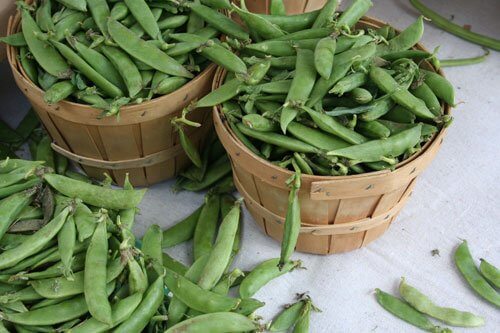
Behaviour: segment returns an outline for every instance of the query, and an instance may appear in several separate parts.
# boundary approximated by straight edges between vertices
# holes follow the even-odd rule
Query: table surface
[[[296,254],[304,263],[308,270],[298,270],[273,281],[255,296],[268,304],[257,313],[268,320],[280,310],[281,306],[292,301],[295,293],[309,292],[314,301],[324,312],[312,315],[311,332],[420,332],[412,327],[382,310],[376,302],[373,290],[377,287],[396,294],[400,276],[405,276],[410,284],[416,286],[438,303],[481,314],[486,320],[486,326],[473,332],[500,332],[500,311],[474,294],[460,275],[453,262],[452,253],[462,239],[468,239],[474,259],[486,258],[500,267],[500,168],[498,162],[500,158],[500,133],[498,129],[500,97],[500,53],[494,51],[484,63],[472,66],[446,69],[447,78],[455,85],[458,104],[452,113],[455,119],[441,150],[432,164],[420,177],[411,199],[396,221],[383,236],[366,247],[349,253],[327,256]],[[148,225],[153,223],[167,228],[202,204],[203,195],[184,192],[172,194],[170,181],[151,187],[141,205],[141,211],[137,218],[136,231],[141,236]],[[500,30],[500,4],[497,0],[475,2],[462,0],[441,2],[427,0],[430,6],[460,24],[470,24],[474,31],[498,37]],[[236,263],[237,267],[247,270],[263,260],[279,256],[279,244],[260,231],[249,214],[245,210],[243,246]],[[8,66],[5,62],[0,65],[0,117],[15,126],[28,108],[28,104],[13,82]],[[484,51],[478,46],[464,41],[427,24],[422,43],[430,49],[440,45],[440,58],[466,57],[479,55]],[[416,19],[418,13],[404,0],[377,1],[370,15],[392,23],[396,28],[404,28]],[[191,243],[168,250],[169,254],[189,264],[191,256]],[[439,249],[440,255],[434,256],[430,253],[434,249]],[[458,328],[454,332],[466,332]]]

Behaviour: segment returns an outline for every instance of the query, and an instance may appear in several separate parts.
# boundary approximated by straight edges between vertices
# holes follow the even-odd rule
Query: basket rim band
[[[301,223],[300,234],[309,234],[316,236],[338,235],[355,233],[369,230],[388,222],[398,214],[404,206],[411,195],[416,179],[413,179],[405,191],[397,204],[389,210],[381,214],[371,217],[363,218],[352,222],[335,224],[320,225],[305,223]],[[245,205],[249,205],[259,213],[266,221],[282,225],[284,224],[285,218],[272,212],[253,199],[244,188],[237,175],[233,172],[233,178],[235,185],[240,193],[242,194],[245,200]]]

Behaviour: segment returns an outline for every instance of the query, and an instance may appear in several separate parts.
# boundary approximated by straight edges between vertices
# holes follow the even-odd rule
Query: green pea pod
[[[342,13],[336,22],[337,26],[341,27],[345,26],[350,27],[354,26],[359,20],[359,19],[363,17],[373,4],[370,0],[354,0],[350,6]]]
[[[130,11],[137,21],[152,39],[160,39],[161,37],[160,29],[154,16],[150,8],[147,3],[143,0],[125,0],[125,4],[126,4]]]
[[[333,87],[329,92],[337,95],[341,96],[346,93],[351,91],[355,88],[361,87],[366,84],[368,80],[368,76],[364,73],[353,73],[339,80]]]
[[[312,308],[312,303],[308,300],[302,309],[298,319],[294,327],[293,332],[294,333],[305,333],[309,332],[310,320],[310,316]]]
[[[33,272],[23,273],[17,275],[20,279],[24,279],[35,280],[52,278],[61,276],[64,267],[62,262],[57,262],[50,266],[45,270]],[[81,253],[74,256],[71,261],[71,270],[75,271],[79,271],[84,268],[85,258],[85,253]],[[49,253],[53,253],[56,251],[52,251]]]
[[[36,11],[35,16],[36,22],[42,31],[46,32],[50,31],[54,31],[55,27],[52,18],[51,8],[52,6],[51,0],[43,0],[40,4]]]
[[[412,148],[420,142],[422,128],[422,124],[418,124],[407,130],[401,132],[386,139],[375,140],[329,152],[328,155],[345,157],[356,161],[365,162],[375,162],[396,157],[405,153],[408,149]]]
[[[112,8],[110,14],[110,16],[114,19],[118,21],[120,21],[126,18],[130,12],[127,6],[124,2],[116,2]]]
[[[190,4],[189,6],[192,11],[201,17],[205,21],[212,26],[223,33],[231,37],[242,40],[248,40],[249,36],[247,32],[240,26],[226,16],[204,5],[195,2]]]
[[[38,80],[38,68],[36,63],[27,47],[21,47],[20,50],[20,59],[21,65],[31,81],[35,84]]]
[[[160,83],[154,90],[154,93],[160,95],[166,95],[171,93],[175,91],[180,88],[188,82],[188,79],[187,79],[183,77],[168,77],[163,80]]]
[[[245,83],[249,85],[255,85],[261,82],[262,81],[269,70],[271,65],[271,61],[270,58],[267,58],[262,61],[255,64],[250,67],[248,71],[248,75],[245,79]]]
[[[350,144],[334,136],[328,134],[317,129],[311,128],[297,122],[293,122],[289,124],[288,130],[290,134],[298,139],[307,143],[314,146],[319,149],[328,151],[343,148],[350,146]]]
[[[367,137],[374,139],[381,139],[388,138],[391,134],[391,130],[382,123],[376,120],[368,122],[357,122],[356,126],[356,130]]]
[[[429,87],[427,84],[423,83],[411,91],[413,95],[414,95],[424,101],[424,102],[430,111],[436,116],[442,115],[441,114],[441,105],[438,99],[434,93]]]
[[[19,215],[25,208],[29,206],[32,201],[32,198],[35,193],[36,192],[31,190],[17,193],[1,201],[0,202],[0,211],[3,213],[0,217],[0,239],[5,234],[12,223],[17,219]]]
[[[205,24],[205,22],[203,18],[195,13],[194,11],[190,11],[188,21],[186,27],[186,32],[190,33],[194,33],[199,30],[204,28]],[[201,0],[194,0],[194,2],[199,4]]]
[[[324,6],[321,10],[318,16],[314,22],[312,26],[312,28],[320,28],[325,26],[332,22],[335,12],[336,11],[339,4],[339,0],[329,0]]]
[[[378,67],[372,67],[369,73],[371,79],[381,90],[390,95],[391,98],[398,104],[406,108],[412,112],[418,117],[426,119],[434,119],[435,117],[433,113],[428,109],[424,102],[411,94],[408,90],[401,87],[391,75],[383,69]]]
[[[101,50],[107,59],[109,59],[108,63],[109,62],[113,64],[112,68],[116,68],[118,72],[123,80],[120,82],[125,82],[130,98],[136,97],[143,88],[141,75],[137,67],[127,54],[122,51],[118,48],[110,46],[102,46]]]
[[[7,250],[0,254],[0,269],[11,267],[22,260],[38,252],[59,232],[66,220],[69,213],[69,208],[65,208],[61,213],[54,218],[40,230],[26,238],[20,245],[15,248]]]
[[[242,123],[246,126],[256,131],[263,132],[274,132],[279,130],[279,125],[275,122],[258,114],[246,114],[242,119]]]
[[[266,55],[283,57],[288,56],[295,56],[297,48],[312,50],[314,50],[318,42],[322,38],[312,38],[310,39],[297,40],[291,42],[287,40],[269,40],[247,45],[244,47],[249,50],[254,51],[266,54]]]
[[[60,3],[66,7],[72,9],[85,12],[87,11],[87,4],[86,0],[55,0]]]
[[[212,195],[208,194],[205,200],[205,205],[204,205],[195,229],[193,243],[193,253],[195,260],[210,252],[212,249],[217,226],[220,208],[220,195]]]
[[[316,70],[320,76],[327,80],[329,79],[333,68],[334,58],[336,46],[336,40],[331,37],[326,37],[321,39],[316,46],[314,53],[314,63]]]
[[[182,332],[186,333],[207,332],[244,332],[258,330],[258,325],[246,316],[240,314],[229,312],[216,312],[218,313],[205,314],[188,319],[169,328],[164,333],[178,333]]]
[[[116,333],[120,333],[141,332],[147,325],[162,303],[164,298],[164,287],[163,276],[159,276],[156,280],[148,289],[141,302],[130,316],[113,331]]]
[[[435,305],[428,297],[415,288],[407,284],[404,278],[402,278],[399,288],[400,293],[403,299],[417,310],[450,325],[465,327],[472,327],[483,326],[485,322],[483,318],[468,312],[464,312],[451,308],[446,308]]]
[[[19,33],[12,34],[4,37],[0,37],[0,42],[5,43],[5,44],[17,47],[22,47],[27,46],[27,43],[22,32],[17,32]]]
[[[116,190],[104,188],[96,185],[89,184],[63,176],[54,174],[45,174],[44,178],[51,186],[64,195],[71,198],[79,198],[85,203],[98,207],[110,209],[127,209],[137,207],[145,193],[146,190]]]
[[[171,75],[189,78],[193,78],[193,75],[172,58],[158,48],[148,43],[137,36],[133,32],[117,21],[109,18],[108,25],[109,33],[113,39],[122,49],[133,57],[141,61],[157,70],[165,73]]]
[[[301,224],[300,209],[300,203],[298,195],[301,185],[301,173],[299,168],[292,177],[288,181],[291,188],[288,200],[288,205],[283,232],[283,239],[281,245],[281,250],[280,259],[278,264],[280,271],[284,266],[285,264],[289,262],[290,258],[294,251],[296,246],[300,231]]]
[[[382,43],[377,46],[377,54],[382,55],[403,51],[410,49],[419,42],[422,36],[424,31],[423,16],[420,16],[414,23],[409,26],[404,30],[393,38],[388,41],[388,44],[384,44]]]
[[[85,299],[88,305],[89,311],[92,316],[103,323],[112,324],[112,316],[111,307],[106,294],[106,279],[107,275],[106,268],[107,264],[108,246],[106,226],[106,222],[100,222],[96,228],[90,242],[87,252],[84,274],[84,291]]]
[[[87,0],[91,14],[102,35],[108,38],[109,34],[108,35],[107,21],[111,14],[109,6],[106,0]]]
[[[424,81],[434,93],[437,97],[441,99],[449,105],[453,106],[455,105],[454,96],[454,89],[451,83],[444,77],[439,74],[434,72],[421,69],[420,72],[424,74]]]
[[[75,92],[77,88],[69,79],[65,81],[61,81],[56,83],[49,88],[44,94],[44,101],[48,104],[55,104],[65,99]]]
[[[235,238],[239,228],[239,224],[241,207],[241,201],[236,201],[233,207],[225,217],[220,226],[214,246],[210,253],[207,263],[198,283],[198,284],[202,289],[209,290],[213,288],[217,284],[224,273],[228,265],[232,252]]]
[[[483,276],[489,281],[491,282],[491,284],[497,288],[500,288],[500,270],[484,259],[481,259],[480,267],[480,271]]]
[[[197,148],[186,134],[183,127],[185,125],[179,123],[174,120],[172,123],[177,129],[179,136],[179,140],[184,151],[188,157],[192,162],[195,166],[200,167],[202,166],[202,163],[200,155]]]
[[[290,261],[286,263],[281,269],[278,266],[280,259],[271,259],[266,261],[265,261],[255,267],[242,281],[239,289],[240,297],[244,299],[249,298],[255,294],[258,290],[270,281],[292,270],[301,266],[301,261]]]
[[[100,74],[96,71],[89,65],[69,47],[64,44],[54,41],[51,42],[60,53],[76,68],[85,76],[95,83],[96,86],[101,89],[107,94],[111,97],[119,97],[123,96],[123,92],[117,87],[110,82]]]
[[[476,293],[491,303],[500,308],[500,295],[487,281],[480,273],[474,263],[468,247],[468,243],[464,240],[458,247],[454,254],[455,263],[462,275]]]
[[[285,32],[276,25],[257,15],[232,4],[232,8],[245,23],[248,28],[254,33],[256,33],[263,38],[267,40],[268,39],[278,38],[284,36]]]
[[[162,254],[163,254],[161,245],[162,243],[162,238],[163,234],[160,227],[157,225],[151,225],[146,232],[143,239],[141,250],[147,259],[151,260],[160,264],[161,267],[162,259]],[[157,276],[163,272],[155,272],[159,274],[155,274],[154,267],[152,269],[148,269],[148,277],[151,283],[153,283]]]
[[[209,107],[217,105],[227,101],[231,99],[237,95],[239,91],[239,87],[241,86],[241,82],[236,79],[232,79],[206,95],[202,98],[196,103],[196,107],[200,108],[205,107]]]
[[[286,9],[283,0],[271,0],[270,4],[269,5],[269,11],[271,15],[286,15]]]
[[[162,258],[162,262],[165,267],[179,274],[184,275],[188,269],[185,265],[169,256],[168,254],[164,253],[163,252]]]
[[[287,331],[294,326],[299,318],[306,303],[304,300],[301,300],[285,308],[278,316],[274,318],[269,328],[269,331],[274,332],[278,332]]]
[[[17,220],[21,221],[25,220],[38,219],[43,218],[43,212],[41,208],[32,206],[26,206],[19,214],[17,218]]]
[[[373,97],[371,93],[366,89],[357,87],[357,88],[352,89],[350,93],[349,92],[349,97],[354,100],[357,104],[362,104],[362,105],[370,103],[373,99]]]
[[[88,16],[84,13],[79,12],[75,12],[72,14],[67,16],[56,24],[54,30],[52,38],[57,41],[62,41],[68,33],[70,35],[78,31],[81,27],[82,23]]]
[[[176,16],[171,16],[167,17],[164,19],[159,21],[158,24],[160,30],[172,29],[176,29],[184,25],[188,20],[188,16],[186,15],[174,15]]]
[[[217,185],[219,181],[224,183],[224,177],[231,173],[232,169],[228,158],[226,154],[221,157],[208,168],[203,180],[199,182],[190,181],[182,184],[182,188],[185,190],[196,192],[206,189],[211,186]],[[227,187],[223,190],[227,193]]]
[[[292,82],[289,92],[287,96],[287,100],[281,114],[280,123],[283,133],[285,133],[289,123],[294,120],[298,113],[298,109],[292,106],[288,106],[287,104],[300,104],[306,102],[314,86],[316,78],[316,71],[314,65],[314,53],[310,50],[302,49],[298,49],[297,54],[296,73]]]
[[[269,15],[259,14],[259,15],[272,23],[277,25],[282,29],[290,33],[303,30],[308,28],[312,26],[317,18],[321,10],[317,10],[309,12],[293,15]]]
[[[174,225],[168,229],[163,231],[163,237],[162,248],[168,248],[184,242],[189,240],[193,237],[196,226],[202,210],[204,206],[200,206],[200,207],[187,217]]]
[[[111,325],[106,324],[99,321],[94,318],[90,318],[84,321],[70,330],[73,333],[97,333],[106,332],[112,328],[118,325],[130,317],[135,309],[137,308],[140,303],[142,299],[142,294],[136,293],[119,301],[112,306],[113,318],[113,324]]]
[[[91,210],[87,206],[80,202],[76,204],[76,209],[73,216],[78,234],[78,241],[82,242],[92,236],[97,225],[96,220]]]
[[[394,103],[391,98],[380,98],[372,103],[371,106],[370,110],[359,115],[358,116],[359,120],[364,121],[372,121],[377,119],[383,116],[389,112],[392,108],[394,105]]]
[[[24,9],[22,11],[22,30],[27,44],[31,53],[41,67],[50,74],[59,78],[68,78],[71,76],[72,72],[71,68],[61,55],[45,41],[38,39],[36,34],[41,34],[42,32],[32,17],[28,10]]]
[[[63,265],[63,273],[66,278],[72,279],[73,273],[71,268],[72,264],[74,248],[76,240],[76,228],[74,218],[73,216],[69,216],[66,222],[61,229],[58,234],[58,248],[61,258]]]
[[[22,289],[6,295],[0,296],[0,301],[1,299],[2,303],[21,302],[36,301],[44,298],[36,292],[31,286]]]
[[[397,105],[394,107],[384,115],[382,117],[383,119],[395,122],[402,123],[412,124],[415,122],[416,118],[415,114],[410,111],[402,106],[401,105]]]
[[[247,137],[247,136],[242,133],[239,129],[236,124],[233,120],[229,119],[228,123],[231,129],[235,134],[238,139],[251,151],[258,156],[262,156],[262,155],[259,150],[255,146]]]
[[[128,271],[129,269],[128,281],[129,289],[131,293],[138,293],[142,294],[147,290],[148,286],[148,278],[146,275],[146,273],[136,259],[132,257],[127,261]]]

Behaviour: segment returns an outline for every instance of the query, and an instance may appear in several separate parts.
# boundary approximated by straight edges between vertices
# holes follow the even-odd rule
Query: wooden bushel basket
[[[297,14],[313,11],[319,9],[323,8],[327,0],[284,0],[286,10],[288,15]],[[271,1],[269,0],[246,0],[245,2],[247,6],[249,11],[257,13],[269,14],[269,8]]]
[[[2,37],[6,35],[7,29],[7,25],[9,17],[11,16],[15,9],[15,1],[13,0],[4,0],[0,1],[0,37]],[[6,52],[5,44],[1,43],[0,44],[0,62],[5,58]]]
[[[357,175],[331,177],[307,175],[302,174],[302,186],[299,192],[302,226],[296,250],[309,253],[328,254],[350,251],[364,246],[382,235],[397,216],[411,195],[417,177],[433,160],[443,141],[446,131],[443,127],[423,148],[419,153],[397,165],[394,171],[373,172]],[[281,240],[287,208],[289,189],[284,183],[293,173],[256,156],[238,140],[221,114],[219,108],[215,107],[213,113],[215,129],[231,160],[235,185],[245,200],[246,206],[257,223],[266,234],[277,240]],[[225,73],[220,67],[215,74],[213,90],[223,83]],[[363,25],[380,26],[382,22],[369,18],[363,18]],[[446,104],[444,113],[449,114],[450,108]],[[423,49],[419,44],[416,48]],[[433,68],[427,63],[428,68]]]
[[[89,176],[99,179],[103,178],[103,172],[108,173],[119,185],[123,184],[125,175],[129,173],[132,184],[138,186],[147,186],[173,177],[190,163],[179,143],[178,135],[171,124],[171,118],[181,115],[182,109],[195,99],[200,98],[210,91],[216,66],[212,64],[196,77],[175,92],[137,105],[126,106],[121,109],[119,119],[112,117],[97,119],[102,111],[86,105],[65,101],[52,105],[47,105],[43,99],[44,92],[29,79],[19,63],[16,47],[8,47],[7,54],[14,78],[18,86],[27,97],[52,139],[54,150],[79,164]],[[186,132],[196,146],[200,146],[212,126],[212,122],[209,109],[198,109],[189,114],[189,119],[201,123],[201,128],[186,127]],[[20,22],[20,14],[18,13],[9,19],[8,34],[17,33]]]

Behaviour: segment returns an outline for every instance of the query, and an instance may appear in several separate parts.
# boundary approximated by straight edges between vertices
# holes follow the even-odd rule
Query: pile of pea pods
[[[66,98],[104,110],[106,115],[117,114],[121,106],[143,102],[155,97],[168,94],[180,88],[212,62],[224,67],[229,71],[246,72],[246,64],[232,53],[229,46],[223,47],[218,38],[222,34],[243,40],[248,39],[248,33],[218,10],[229,7],[229,1],[161,1],[129,0],[120,1],[104,0],[42,0],[30,5],[19,1],[22,18],[20,32],[2,39],[6,43],[19,48],[19,60],[24,70],[31,80],[45,91],[44,100],[51,105]]]
[[[400,33],[387,25],[376,28],[361,28],[357,24],[372,5],[371,0],[354,0],[343,13],[336,12],[339,1],[329,0],[323,9],[307,13],[287,16],[254,14],[245,11],[243,0],[240,8],[233,4],[233,9],[248,26],[252,42],[238,45],[239,54],[249,67],[247,74],[227,72],[224,84],[197,102],[198,107],[219,105],[233,132],[256,155],[280,166],[294,170],[298,167],[303,174],[330,176],[356,174],[394,168],[397,164],[418,152],[442,127],[450,123],[451,116],[444,114],[445,104],[454,105],[454,89],[443,76],[421,67],[423,63],[439,64],[433,54],[412,48],[420,41],[424,30],[423,16]]]

